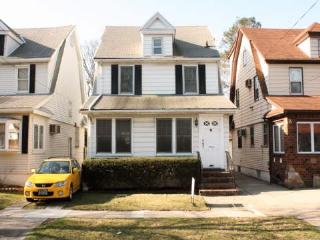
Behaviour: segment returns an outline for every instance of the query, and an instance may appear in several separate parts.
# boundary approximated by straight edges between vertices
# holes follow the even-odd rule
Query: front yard
[[[91,240],[96,239],[106,239],[110,240],[121,239],[137,239],[141,240],[146,239],[156,240],[161,239],[172,239],[176,240],[185,239],[192,239],[211,240],[213,239],[226,240],[238,239],[243,240],[284,240],[282,239],[299,240],[304,239],[313,240],[320,239],[320,231],[304,222],[293,218],[275,218],[247,219],[225,218],[203,219],[86,219],[64,218],[66,219],[49,220],[44,223],[34,230],[27,238],[28,240],[43,239],[61,239],[70,240],[75,238]]]
[[[16,203],[17,203],[23,199],[23,195],[22,194],[8,193],[0,193],[0,210],[5,208]]]
[[[143,194],[133,193],[119,194],[92,192],[80,192],[74,196],[74,199],[70,202],[65,202],[64,208],[79,210],[99,210],[122,211],[147,210],[156,210],[160,211],[169,210],[198,211],[209,210],[201,196],[195,196],[194,205],[191,201],[191,198],[189,194]],[[62,204],[59,202],[42,202],[30,204],[26,208],[42,208],[49,205],[56,204]]]

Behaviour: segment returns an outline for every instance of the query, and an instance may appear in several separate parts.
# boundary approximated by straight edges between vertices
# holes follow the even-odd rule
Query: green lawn
[[[175,240],[190,239],[213,240],[215,239],[222,240],[313,240],[320,239],[320,231],[305,222],[292,218],[273,218],[247,219],[225,218],[203,219],[80,219],[71,218],[67,219],[48,220],[33,231],[27,238],[28,240],[41,239],[84,239],[88,240],[99,239],[106,239],[110,240],[121,239],[131,239],[147,240],[170,239]]]
[[[6,193],[0,193],[0,210],[5,208],[18,202],[22,200],[23,199],[23,195],[22,194]]]
[[[66,208],[77,210],[105,210],[122,211],[145,210],[157,210],[161,211],[166,210],[173,210],[198,211],[209,210],[201,196],[195,196],[194,204],[191,203],[190,195],[186,194],[140,194],[136,193],[132,194],[116,194],[108,193],[86,192],[82,192],[75,195],[72,202],[63,202]],[[57,202],[42,203],[44,202],[29,204],[26,208],[42,208],[49,205],[58,205],[62,202],[56,201]]]

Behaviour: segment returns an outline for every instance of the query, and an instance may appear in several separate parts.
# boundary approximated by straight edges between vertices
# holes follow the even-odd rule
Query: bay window
[[[283,124],[278,124],[280,125],[274,125],[273,128],[273,152],[276,153],[284,153],[284,128]]]
[[[290,89],[290,93],[295,95],[299,95],[303,94],[303,69],[301,68],[289,68]]]
[[[20,148],[20,127],[21,125],[19,120],[0,120],[0,150],[5,151],[18,151]]]
[[[309,122],[299,122],[301,123],[297,123],[297,147],[298,153],[320,153],[320,121],[319,123]]]

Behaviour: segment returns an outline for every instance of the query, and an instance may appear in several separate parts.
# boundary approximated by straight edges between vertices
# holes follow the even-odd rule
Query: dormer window
[[[5,40],[5,35],[0,35],[0,56],[4,56],[4,52]]]
[[[162,38],[158,37],[157,38],[153,38],[153,54],[156,55],[161,55],[163,53],[162,48]]]
[[[19,66],[17,71],[18,85],[18,92],[28,92],[29,90],[29,68],[26,66]]]

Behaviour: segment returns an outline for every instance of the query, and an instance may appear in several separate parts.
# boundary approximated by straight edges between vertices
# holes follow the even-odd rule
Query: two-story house
[[[119,156],[175,156],[194,155],[200,153],[203,166],[207,168],[219,168],[224,169],[226,165],[226,150],[228,150],[229,128],[229,117],[234,111],[235,107],[222,93],[219,72],[219,52],[212,47],[214,40],[207,27],[199,26],[173,26],[161,15],[157,13],[142,26],[107,26],[95,56],[97,67],[95,87],[94,93],[82,108],[81,112],[89,117],[88,142],[88,154],[90,158]]]
[[[231,80],[230,99],[239,107],[233,119],[233,158],[239,171],[265,180],[285,185],[289,187],[312,186],[319,186],[320,162],[320,39],[320,23],[315,23],[305,29],[252,29],[246,28],[238,30],[238,35],[229,55],[231,64]]]
[[[12,29],[0,19],[0,184],[6,184],[23,185],[26,179],[31,173],[31,168],[37,168],[43,159],[50,157],[72,156],[80,160],[83,159],[83,131],[79,110],[85,99],[83,94],[81,57],[76,32],[74,26],[21,29]]]

